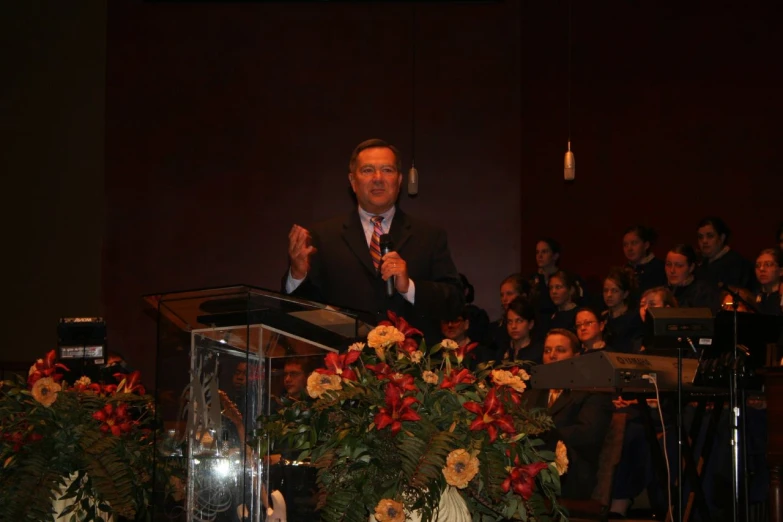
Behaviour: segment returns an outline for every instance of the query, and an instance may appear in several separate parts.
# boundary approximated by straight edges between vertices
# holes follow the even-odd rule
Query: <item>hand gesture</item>
[[[310,267],[310,257],[318,250],[311,245],[311,237],[308,230],[298,225],[294,224],[289,234],[289,246],[288,250],[290,263],[291,276],[295,279],[304,279],[309,271]]]

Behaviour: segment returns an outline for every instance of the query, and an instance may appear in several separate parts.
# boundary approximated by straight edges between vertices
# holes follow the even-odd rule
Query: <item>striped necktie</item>
[[[380,237],[383,233],[381,226],[381,222],[383,221],[383,216],[375,216],[371,218],[374,226],[370,244],[370,252],[375,269],[378,270],[381,262]]]

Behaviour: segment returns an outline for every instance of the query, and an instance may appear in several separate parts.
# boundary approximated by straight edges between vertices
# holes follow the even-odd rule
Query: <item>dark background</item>
[[[400,199],[405,210],[446,227],[456,265],[476,285],[477,303],[498,316],[497,283],[512,271],[533,272],[535,237],[552,234],[564,244],[563,263],[596,284],[609,266],[622,263],[621,230],[640,221],[660,231],[659,255],[676,242],[695,242],[696,221],[706,214],[720,214],[736,232],[732,244],[748,258],[771,244],[781,213],[780,121],[782,115],[780,50],[783,38],[776,29],[779,7],[693,3],[572,2],[570,128],[577,166],[575,183],[563,182],[562,163],[569,131],[568,2],[312,2],[172,3],[119,0],[91,6],[86,15],[50,5],[38,23],[60,36],[46,38],[12,26],[14,37],[32,48],[70,49],[71,66],[56,74],[31,51],[15,64],[20,71],[34,64],[41,92],[30,100],[47,99],[75,77],[98,98],[87,108],[66,98],[57,101],[72,118],[54,128],[46,112],[35,113],[37,134],[23,141],[31,154],[14,153],[10,168],[27,169],[31,157],[51,157],[42,129],[57,128],[61,138],[83,133],[84,116],[105,140],[105,163],[100,140],[80,150],[79,158],[105,167],[89,175],[76,160],[63,174],[47,165],[29,167],[28,192],[45,191],[56,206],[72,200],[61,180],[90,187],[101,177],[100,213],[78,222],[101,225],[69,284],[56,277],[70,261],[47,253],[65,237],[57,216],[41,212],[30,221],[21,276],[10,275],[11,296],[38,295],[15,312],[33,354],[23,357],[5,349],[3,358],[23,361],[44,352],[60,315],[101,313],[109,322],[110,343],[149,376],[153,366],[155,323],[144,312],[142,294],[242,282],[276,289],[286,266],[286,237],[292,222],[306,225],[349,209],[347,162],[352,147],[368,137],[380,137],[398,145],[408,167],[414,150],[421,181],[419,197]],[[105,62],[88,63],[74,42],[87,37],[68,18],[94,17],[91,53],[105,52]],[[62,304],[62,296],[78,294],[85,280],[84,313]],[[53,285],[31,284],[38,272],[53,279]],[[102,252],[100,285],[96,285],[96,252]],[[39,203],[17,203],[20,212]],[[13,82],[32,81],[14,74]]]

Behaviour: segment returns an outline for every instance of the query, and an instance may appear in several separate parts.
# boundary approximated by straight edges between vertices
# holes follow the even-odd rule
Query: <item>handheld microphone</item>
[[[382,257],[393,250],[393,242],[389,234],[384,234],[379,237],[379,243],[381,255]],[[386,293],[387,297],[391,297],[394,295],[395,287],[394,289],[395,277],[391,275],[386,282]]]
[[[409,196],[414,196],[418,194],[418,172],[415,166],[412,166],[408,174],[408,182],[407,189]]]

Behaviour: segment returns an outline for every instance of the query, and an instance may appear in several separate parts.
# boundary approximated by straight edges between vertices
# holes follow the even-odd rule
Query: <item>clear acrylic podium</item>
[[[253,434],[257,417],[274,409],[278,396],[306,393],[301,386],[313,369],[322,365],[326,353],[343,349],[359,337],[365,337],[370,328],[355,313],[248,286],[231,287],[170,293],[145,297],[147,302],[156,308],[158,321],[156,395],[158,415],[162,422],[163,434],[156,442],[156,489],[153,496],[155,520],[205,521],[210,522],[275,520],[269,514],[271,488],[267,455],[258,455]]]

